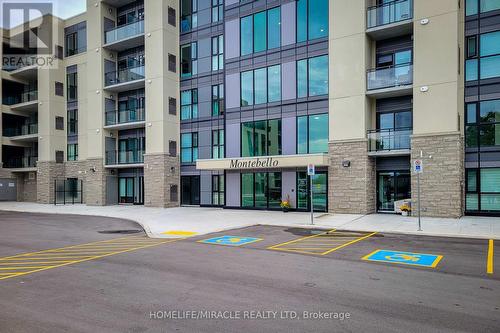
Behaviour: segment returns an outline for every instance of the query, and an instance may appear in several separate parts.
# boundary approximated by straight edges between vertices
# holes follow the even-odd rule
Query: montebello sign
[[[230,162],[229,168],[232,169],[241,169],[264,168],[275,168],[279,166],[279,162],[278,160],[271,157],[267,158],[260,158],[248,160],[231,159]]]

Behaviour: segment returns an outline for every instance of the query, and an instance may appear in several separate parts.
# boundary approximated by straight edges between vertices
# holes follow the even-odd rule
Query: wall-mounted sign
[[[279,167],[279,161],[270,157],[268,158],[260,158],[249,160],[230,159],[230,169],[237,169],[260,168],[274,168]]]

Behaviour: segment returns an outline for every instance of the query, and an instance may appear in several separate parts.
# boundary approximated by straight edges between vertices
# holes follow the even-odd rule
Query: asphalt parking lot
[[[167,332],[262,331],[315,332],[359,331],[380,332],[423,331],[499,332],[500,326],[500,267],[498,263],[500,242],[481,239],[467,239],[274,227],[257,226],[174,240],[149,240],[133,221],[96,217],[0,212],[0,311],[0,332],[7,332],[118,332]],[[227,313],[234,317],[191,318],[200,311],[212,311],[214,315]],[[323,318],[320,313],[336,314],[336,318]]]

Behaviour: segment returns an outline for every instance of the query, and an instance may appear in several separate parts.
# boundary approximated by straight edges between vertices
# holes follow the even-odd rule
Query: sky
[[[86,0],[0,0],[1,5],[0,10],[0,18],[3,18],[3,4],[8,3],[52,3],[53,7],[53,15],[65,19],[76,15],[85,11],[86,9]],[[14,12],[11,16],[11,27],[16,26],[23,23],[23,19],[22,15],[17,15]],[[40,16],[40,14],[34,11],[30,19],[34,19]],[[5,20],[1,19],[0,26],[4,27],[4,21]]]

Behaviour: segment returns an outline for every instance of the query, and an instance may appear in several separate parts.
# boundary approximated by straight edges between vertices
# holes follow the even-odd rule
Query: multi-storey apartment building
[[[285,198],[295,210],[310,210],[310,184],[305,167],[313,163],[317,170],[312,182],[314,210],[338,213],[395,212],[403,200],[417,204],[416,177],[410,166],[415,159],[423,160],[424,172],[420,178],[422,215],[458,217],[464,214],[499,214],[500,205],[500,0],[348,0],[264,0],[260,1],[212,0],[87,1],[87,12],[66,20],[57,19],[55,45],[56,68],[29,66],[2,69],[2,147],[0,177],[4,182],[3,198],[50,203],[56,201],[60,185],[69,189],[70,196],[80,196],[87,205],[138,204],[163,207],[194,205],[250,209],[277,209]],[[3,54],[8,50],[7,39],[22,31],[4,31]]]

